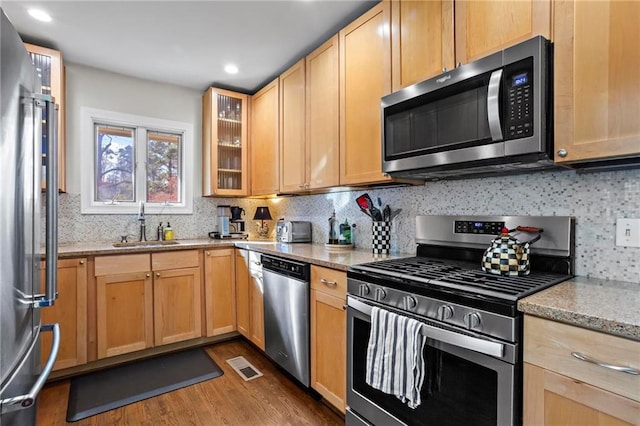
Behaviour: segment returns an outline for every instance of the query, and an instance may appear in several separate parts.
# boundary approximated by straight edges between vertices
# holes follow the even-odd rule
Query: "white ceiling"
[[[203,90],[212,85],[253,93],[380,0],[343,0],[175,1],[60,1],[0,0],[0,4],[9,19],[25,41],[63,51],[64,61],[81,64],[131,76]],[[27,14],[27,8],[36,7],[47,11],[54,19],[49,23],[38,22]],[[235,63],[240,71],[235,75],[226,74],[223,69],[227,63]]]

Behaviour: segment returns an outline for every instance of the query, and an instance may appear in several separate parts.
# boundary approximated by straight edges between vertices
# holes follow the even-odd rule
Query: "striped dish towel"
[[[385,393],[394,395],[414,410],[421,402],[420,391],[424,380],[425,372],[425,365],[423,351],[426,339],[420,332],[422,325],[419,321],[390,312],[373,306],[371,316],[371,329],[367,351],[366,368],[366,384]]]

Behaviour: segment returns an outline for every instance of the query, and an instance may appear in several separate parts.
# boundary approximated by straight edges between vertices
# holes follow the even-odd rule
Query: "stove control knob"
[[[439,320],[444,321],[451,318],[452,317],[454,312],[452,307],[448,305],[442,305],[438,308],[437,317]]]
[[[464,315],[463,320],[466,326],[469,330],[479,327],[481,323],[481,319],[480,315],[476,312],[469,312]]]
[[[417,301],[415,297],[411,296],[405,296],[404,298],[405,308],[408,310],[416,308],[417,304]]]
[[[359,295],[362,296],[366,296],[370,293],[370,289],[368,285],[366,284],[360,284],[359,287]]]
[[[386,298],[386,294],[385,290],[381,288],[377,288],[375,292],[375,300],[380,301],[385,299]]]

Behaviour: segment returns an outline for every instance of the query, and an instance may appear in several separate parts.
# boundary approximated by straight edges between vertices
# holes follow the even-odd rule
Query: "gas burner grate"
[[[495,297],[502,299],[515,301],[530,294],[561,282],[567,279],[567,275],[540,272],[533,272],[529,275],[516,277],[492,275],[480,270],[480,265],[476,266],[469,262],[444,260],[418,257],[413,258],[388,260],[353,266],[351,269],[374,273],[421,283],[430,284],[461,290],[469,293]]]

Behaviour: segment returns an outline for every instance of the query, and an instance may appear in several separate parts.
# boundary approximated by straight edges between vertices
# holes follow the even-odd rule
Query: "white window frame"
[[[81,183],[81,214],[137,214],[139,210],[139,201],[145,201],[145,214],[193,214],[193,193],[194,171],[190,166],[194,164],[193,127],[191,123],[174,121],[85,107],[81,107],[81,158],[82,162]],[[134,127],[136,140],[135,177],[137,182],[134,202],[124,201],[107,202],[95,201],[95,151],[96,147],[95,136],[95,124],[101,124],[113,126]],[[181,143],[182,155],[180,191],[182,195],[182,203],[146,203],[146,138],[147,130],[179,134],[183,137]],[[144,144],[145,149],[139,149]]]

